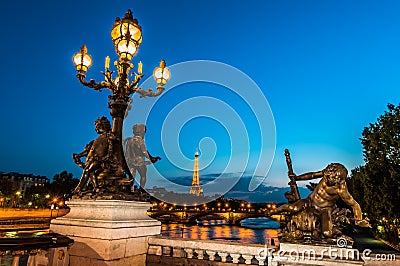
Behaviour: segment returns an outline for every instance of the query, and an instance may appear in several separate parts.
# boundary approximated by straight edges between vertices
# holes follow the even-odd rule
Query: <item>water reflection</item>
[[[47,230],[27,230],[9,231],[0,231],[0,238],[14,238],[33,237],[39,236],[50,233],[49,232],[48,228]]]
[[[170,224],[162,224],[162,235],[171,238],[183,238],[197,240],[214,240],[231,241],[252,244],[266,244],[268,239],[274,238],[276,244],[277,240],[279,223],[276,222],[267,218],[253,218],[244,220],[241,224],[241,226],[229,225],[225,222],[220,220],[215,220],[203,221],[203,223],[198,225],[187,225],[174,223]]]

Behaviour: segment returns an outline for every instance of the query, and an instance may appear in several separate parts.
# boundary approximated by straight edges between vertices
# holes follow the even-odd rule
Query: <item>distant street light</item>
[[[16,195],[15,207],[19,207],[19,201],[22,196],[21,197],[21,193],[22,192],[18,191],[15,193]]]

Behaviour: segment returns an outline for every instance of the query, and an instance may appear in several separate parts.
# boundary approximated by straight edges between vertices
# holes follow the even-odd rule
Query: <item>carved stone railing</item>
[[[240,264],[273,265],[278,265],[272,262],[271,256],[266,256],[271,253],[273,246],[268,248],[264,245],[248,244],[225,242],[220,241],[202,240],[174,239],[162,237],[149,237],[149,247],[147,255],[147,265],[151,266],[156,265],[174,265],[178,263],[180,265],[186,261],[195,260],[206,260],[210,262],[216,262],[218,265],[223,264],[231,265]]]
[[[44,265],[55,266],[68,266],[69,264],[68,247],[73,244],[73,240],[67,237],[56,234],[47,234],[42,236],[32,237],[4,238],[0,238],[0,265],[13,266],[23,265],[32,266],[40,266]]]

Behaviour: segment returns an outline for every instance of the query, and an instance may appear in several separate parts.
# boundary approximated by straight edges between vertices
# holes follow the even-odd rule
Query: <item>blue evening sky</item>
[[[295,173],[320,170],[331,162],[341,162],[350,169],[363,164],[362,147],[359,140],[363,128],[384,112],[388,103],[399,104],[400,95],[400,1],[277,0],[228,1],[218,0],[200,1],[196,0],[78,1],[2,1],[0,21],[2,41],[0,45],[1,55],[1,95],[0,170],[51,176],[66,169],[79,178],[81,171],[73,162],[71,154],[82,150],[88,142],[96,137],[93,122],[99,115],[109,116],[106,90],[100,93],[82,86],[77,80],[71,57],[85,43],[93,59],[93,66],[88,72],[88,78],[100,80],[105,56],[117,59],[109,34],[115,18],[124,14],[129,7],[143,28],[143,42],[133,62],[143,61],[143,71],[149,75],[162,57],[170,65],[193,60],[211,60],[229,65],[248,75],[260,88],[271,108],[276,128],[276,153],[271,169],[265,182],[271,185],[286,186],[287,180],[283,149],[290,148]],[[243,121],[251,143],[249,151],[238,149],[231,155],[230,136],[235,136],[236,124],[218,122],[209,115],[194,117],[167,140],[177,141],[183,159],[192,159],[194,153],[200,145],[203,160],[209,163],[203,173],[218,174],[224,171],[223,165],[229,158],[238,163],[245,152],[251,158],[245,172],[251,174],[261,146],[257,119],[263,119],[251,113],[252,107],[247,106],[240,97],[220,85],[201,82],[193,82],[177,86],[160,97],[148,121],[138,119],[135,123],[148,123],[147,147],[152,154],[164,157],[157,165],[157,169],[162,175],[174,177],[185,174],[174,165],[180,165],[179,161],[171,163],[166,156],[160,134],[165,117],[173,108],[194,97],[210,97],[224,102],[234,110]],[[194,101],[192,104],[218,116],[225,111],[213,105]],[[134,98],[132,112],[139,111],[148,99]],[[253,92],[240,88],[240,96],[245,98]],[[191,160],[181,164],[191,168]],[[208,148],[215,153],[208,157]],[[229,169],[231,175],[236,169]]]

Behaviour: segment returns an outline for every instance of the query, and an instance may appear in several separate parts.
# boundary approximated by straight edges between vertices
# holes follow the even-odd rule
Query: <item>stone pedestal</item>
[[[150,203],[133,201],[109,200],[80,200],[74,199],[66,203],[70,207],[70,211],[66,216],[55,219],[51,221],[50,230],[57,233],[70,237],[75,241],[69,251],[71,265],[101,266],[138,265],[136,266],[145,265],[149,236],[159,235],[161,230],[161,223],[151,218],[147,215],[147,210],[151,207]]]

